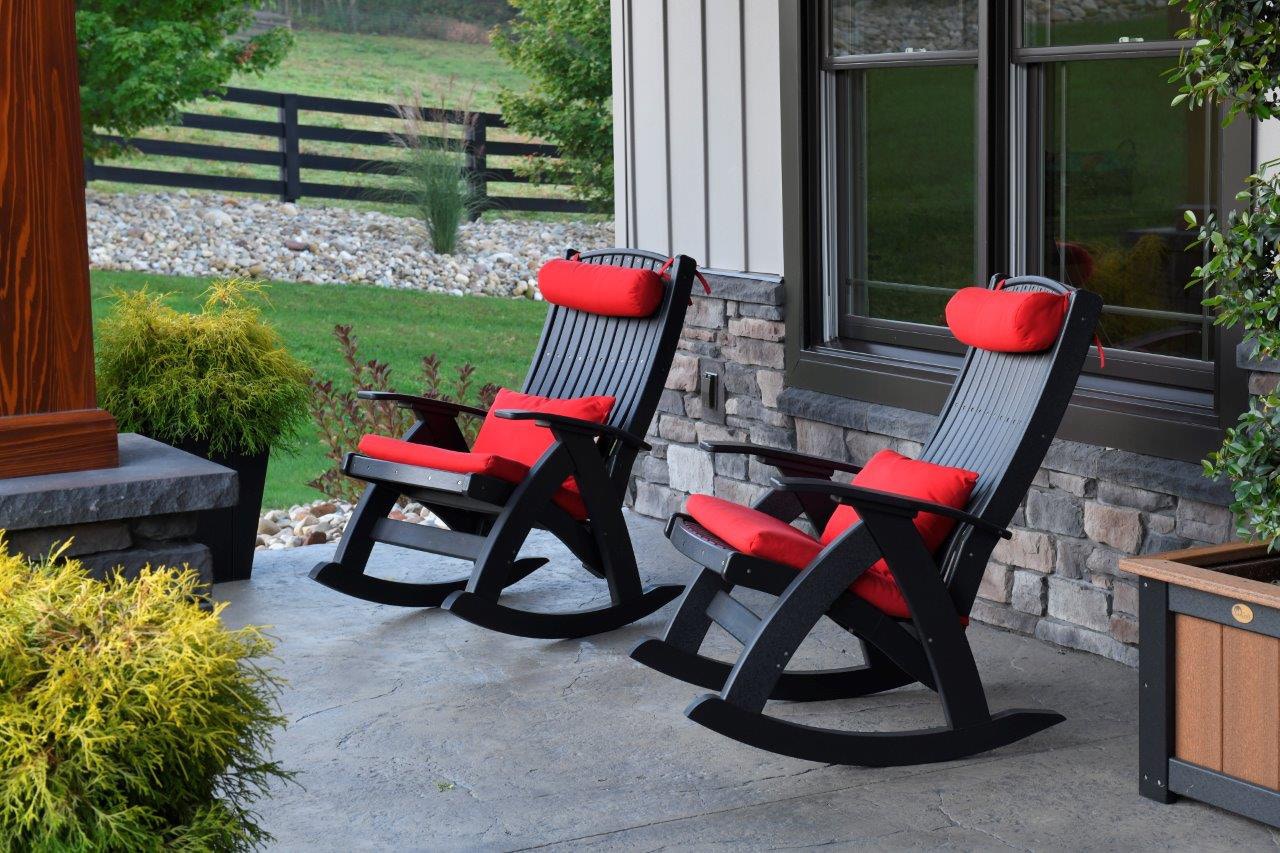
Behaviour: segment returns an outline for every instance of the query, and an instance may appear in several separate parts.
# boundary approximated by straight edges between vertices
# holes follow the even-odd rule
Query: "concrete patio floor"
[[[680,711],[700,691],[630,662],[627,652],[640,637],[659,632],[674,605],[623,631],[582,641],[546,642],[490,634],[442,612],[397,609],[347,599],[306,579],[308,568],[332,553],[332,545],[258,553],[253,580],[217,586],[216,597],[230,601],[227,622],[268,624],[278,639],[279,670],[291,683],[281,702],[291,723],[279,739],[277,757],[300,778],[260,805],[264,823],[282,850],[759,849],[818,847],[1076,850],[1155,849],[1233,850],[1280,848],[1280,832],[1187,800],[1164,807],[1139,798],[1135,789],[1137,672],[1121,665],[976,624],[969,630],[993,708],[1050,707],[1067,715],[1068,722],[993,754],[947,764],[876,770],[817,764],[782,758],[729,741],[687,720]],[[933,695],[924,689],[905,688],[872,699],[808,704],[771,703],[771,712],[819,725],[887,729],[936,724],[942,718]],[[541,533],[525,549],[554,561],[508,592],[513,602],[550,609],[604,599],[603,584],[587,575],[553,539]],[[666,543],[659,523],[633,516],[631,523],[646,580],[684,581],[690,565]],[[457,575],[460,564],[381,545],[372,560],[380,575],[399,578]],[[857,646],[829,625],[802,650],[802,664],[848,665],[856,660]],[[715,639],[723,653],[736,646],[723,634]]]

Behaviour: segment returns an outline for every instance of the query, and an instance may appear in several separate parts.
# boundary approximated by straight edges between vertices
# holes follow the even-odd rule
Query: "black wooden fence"
[[[393,132],[301,123],[299,114],[308,112],[399,119],[396,105],[229,87],[221,101],[277,108],[277,121],[273,121],[184,112],[176,126],[275,139],[276,150],[135,137],[127,143],[137,153],[197,160],[278,167],[279,177],[274,179],[193,173],[90,162],[86,164],[86,179],[229,192],[277,195],[284,201],[317,198],[406,203],[412,199],[406,191],[383,186],[327,183],[322,172],[394,175],[400,168],[394,159],[367,159],[304,151],[306,141],[369,146],[399,146]],[[507,127],[500,115],[482,112],[467,113],[426,108],[421,111],[424,121],[458,125],[465,152],[465,171],[481,208],[521,211],[584,212],[590,209],[585,202],[566,198],[490,195],[490,183],[529,183],[528,179],[509,168],[489,166],[489,157],[559,156],[554,145],[489,139],[489,130]],[[119,137],[104,137],[120,145]]]

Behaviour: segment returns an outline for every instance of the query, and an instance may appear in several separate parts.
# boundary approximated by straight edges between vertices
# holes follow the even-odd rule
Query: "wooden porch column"
[[[111,415],[97,408],[94,370],[74,0],[0,0],[0,478],[117,466],[116,423]]]

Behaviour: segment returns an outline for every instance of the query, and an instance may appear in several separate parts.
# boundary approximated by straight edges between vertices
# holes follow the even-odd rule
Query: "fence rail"
[[[399,146],[396,134],[385,131],[301,123],[300,113],[323,113],[375,118],[401,119],[397,105],[229,87],[220,101],[277,109],[276,121],[184,112],[175,126],[276,140],[276,150],[238,146],[143,138],[129,139],[128,146],[142,155],[173,157],[200,161],[276,167],[280,177],[273,179],[196,173],[88,162],[85,179],[228,192],[278,195],[284,201],[314,198],[406,203],[412,199],[407,191],[381,186],[334,183],[316,172],[394,176],[400,168],[394,159],[371,159],[303,151],[303,142],[339,143],[382,147]],[[479,208],[520,211],[585,212],[591,209],[585,202],[568,198],[490,195],[490,183],[525,184],[530,180],[509,167],[489,167],[488,157],[559,156],[554,145],[489,139],[489,130],[508,127],[499,114],[425,108],[420,111],[424,121],[459,125],[465,159],[464,174],[475,190]],[[106,140],[121,145],[125,140],[107,135]]]

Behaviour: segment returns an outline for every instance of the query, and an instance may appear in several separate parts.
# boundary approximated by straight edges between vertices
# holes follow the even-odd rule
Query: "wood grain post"
[[[116,421],[96,406],[76,37],[73,0],[5,0],[0,3],[0,478],[116,466],[117,461]]]

